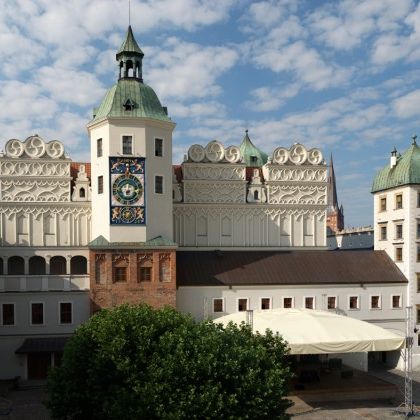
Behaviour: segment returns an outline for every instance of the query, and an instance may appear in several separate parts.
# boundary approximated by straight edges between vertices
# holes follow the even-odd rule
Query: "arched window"
[[[120,255],[113,255],[112,262],[112,280],[114,283],[117,282],[127,282],[128,278],[129,261],[129,257],[128,254],[122,254]]]
[[[62,275],[66,274],[66,258],[61,256],[53,256],[50,260],[50,274],[55,275]]]
[[[46,274],[46,263],[44,258],[39,256],[34,256],[29,259],[29,275],[42,275]]]
[[[153,280],[153,255],[151,254],[147,254],[143,255],[139,255],[138,257],[137,276],[137,281],[140,282],[149,282]]]
[[[259,200],[259,193],[256,189],[254,192],[254,200]]]
[[[81,256],[75,256],[71,258],[71,274],[87,274],[87,260],[85,257]]]
[[[80,188],[79,193],[80,198],[85,198],[85,190],[84,188]]]
[[[13,256],[8,259],[8,274],[11,275],[23,275],[24,273],[24,260],[22,257],[18,256]]]
[[[131,60],[127,60],[126,65],[126,77],[133,77],[134,75],[134,71],[133,62]]]

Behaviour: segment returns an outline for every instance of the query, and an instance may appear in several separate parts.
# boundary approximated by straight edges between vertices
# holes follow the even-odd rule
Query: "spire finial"
[[[247,129],[246,129],[245,132],[247,135],[249,130]]]
[[[131,26],[131,0],[128,0],[128,4],[129,20],[129,26]]]
[[[413,145],[417,145],[416,140],[417,139],[417,135],[415,134],[413,134],[412,137],[413,142],[412,143]]]

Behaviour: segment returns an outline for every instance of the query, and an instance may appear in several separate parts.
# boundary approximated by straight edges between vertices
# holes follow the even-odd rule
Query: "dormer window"
[[[250,159],[251,164],[257,164],[258,159],[257,156],[252,155],[251,154]]]
[[[127,111],[132,111],[134,108],[134,102],[129,98],[128,98],[123,105],[123,106],[126,112]]]
[[[259,200],[259,195],[258,191],[254,191],[254,200]]]
[[[80,188],[79,193],[80,198],[85,198],[85,190],[84,188]]]

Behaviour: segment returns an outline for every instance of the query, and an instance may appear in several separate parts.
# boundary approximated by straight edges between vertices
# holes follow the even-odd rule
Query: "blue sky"
[[[402,152],[410,145],[412,133],[419,133],[420,97],[420,8],[416,0],[346,0],[340,1],[286,0],[258,1],[236,0],[131,0],[131,22],[136,38],[144,52],[143,74],[145,82],[153,87],[177,125],[174,138],[174,163],[179,163],[191,143],[204,144],[216,138],[226,145],[240,143],[247,127],[253,142],[269,154],[278,146],[289,146],[298,141],[309,147],[320,147],[327,160],[333,152],[339,199],[344,205],[346,226],[371,225],[373,218],[370,188],[375,171],[389,162],[389,154],[394,145]],[[107,89],[116,81],[115,53],[123,39],[128,25],[128,0],[6,0],[0,11],[0,129],[2,145],[10,138],[24,139],[35,132],[48,140],[57,138],[65,143],[67,152],[74,160],[88,160],[89,146],[86,128],[93,107],[98,105]]]

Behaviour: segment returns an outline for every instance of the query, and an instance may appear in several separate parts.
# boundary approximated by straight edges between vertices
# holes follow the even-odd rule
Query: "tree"
[[[231,324],[225,328],[210,321],[196,322],[190,317],[168,307],[157,311],[146,305],[123,305],[113,309],[100,311],[78,329],[66,345],[61,365],[51,370],[48,381],[49,399],[48,403],[53,417],[59,419],[190,419],[199,418],[220,419],[259,418],[288,418],[284,411],[292,404],[285,398],[291,375],[287,362],[287,346],[281,337],[268,331],[266,335],[255,334],[245,325],[238,326]]]

